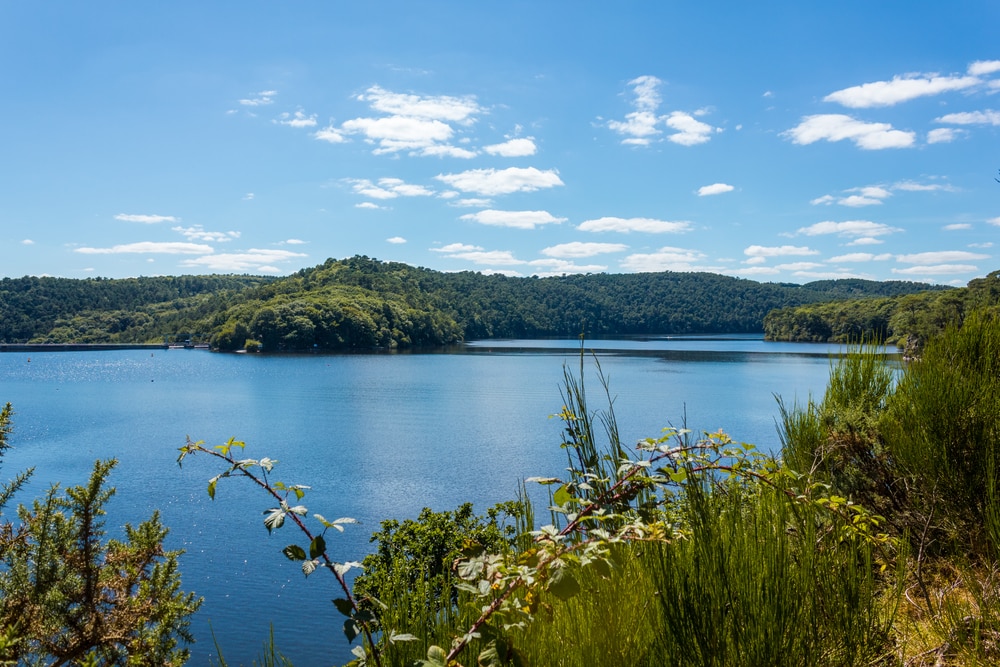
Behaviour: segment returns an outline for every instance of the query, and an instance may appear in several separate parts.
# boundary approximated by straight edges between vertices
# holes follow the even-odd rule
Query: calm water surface
[[[579,368],[579,342],[572,340],[480,341],[432,353],[280,356],[227,355],[187,350],[0,354],[0,401],[14,404],[13,446],[0,471],[4,479],[31,465],[37,469],[30,488],[15,499],[25,503],[57,480],[64,486],[84,482],[95,459],[115,457],[121,462],[111,478],[118,491],[109,511],[110,523],[139,522],[158,508],[171,531],[168,546],[187,550],[181,564],[185,587],[206,598],[194,624],[197,642],[191,664],[207,664],[214,655],[213,630],[230,665],[251,664],[272,623],[279,647],[299,667],[345,663],[350,652],[340,630],[342,619],[328,602],[336,594],[331,576],[321,570],[307,580],[279,551],[299,537],[286,527],[269,537],[260,520],[270,501],[238,479],[220,480],[215,502],[206,497],[206,481],[221,470],[208,459],[190,458],[180,470],[174,460],[187,435],[215,446],[234,436],[247,442],[246,457],[279,459],[273,479],[312,486],[302,503],[329,518],[348,515],[362,522],[342,535],[328,535],[328,546],[336,560],[361,560],[369,550],[368,537],[382,519],[414,517],[425,506],[441,511],[474,500],[478,511],[514,495],[519,480],[532,475],[559,475],[565,464],[558,420],[548,418],[561,409],[560,392],[564,366]],[[609,381],[625,442],[659,434],[662,428],[683,423],[698,431],[724,430],[735,438],[769,450],[778,448],[775,393],[789,401],[823,393],[836,346],[763,342],[759,336],[686,336],[587,341]],[[586,362],[591,408],[604,407],[592,356]]]

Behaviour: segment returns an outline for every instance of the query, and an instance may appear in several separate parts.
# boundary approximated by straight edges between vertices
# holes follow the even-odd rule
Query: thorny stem
[[[193,442],[189,439],[187,445],[182,451],[185,453],[202,452],[213,456],[227,462],[231,467],[230,472],[238,472],[256,484],[280,503],[285,502],[285,498],[274,489],[265,479],[261,479],[248,470],[230,455],[215,451]],[[334,567],[335,563],[324,550],[321,555],[325,566],[335,577],[346,598],[354,611],[359,613],[360,609],[348,583],[342,574]],[[370,646],[374,662],[377,667],[381,667],[381,659],[368,622],[360,622],[360,626],[364,635],[366,643]],[[290,517],[302,533],[312,542],[315,537],[299,516],[292,512],[288,512],[285,517]]]

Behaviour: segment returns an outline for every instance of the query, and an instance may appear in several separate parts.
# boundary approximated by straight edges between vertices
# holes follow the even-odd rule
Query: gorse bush
[[[107,539],[105,527],[106,504],[115,492],[106,483],[116,461],[97,461],[87,483],[64,490],[55,485],[41,498],[18,509],[16,521],[4,520],[0,524],[0,664],[35,665],[180,665],[187,661],[190,618],[201,604],[194,594],[182,591],[178,566],[179,551],[165,551],[162,544],[167,534],[156,513],[138,526],[125,525],[123,540]],[[11,412],[9,403],[0,414],[0,456],[8,446]],[[30,470],[4,486],[0,495],[0,509],[27,479]]]

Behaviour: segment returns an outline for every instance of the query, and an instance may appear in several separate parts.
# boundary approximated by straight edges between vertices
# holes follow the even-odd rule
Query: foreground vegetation
[[[926,343],[920,360],[897,369],[873,347],[862,346],[833,366],[825,395],[796,405],[781,404],[782,451],[773,457],[719,433],[701,435],[671,430],[633,445],[621,442],[613,410],[594,410],[584,380],[586,358],[566,373],[562,412],[567,471],[563,477],[526,479],[548,490],[548,509],[534,508],[525,490],[478,517],[470,505],[385,524],[372,536],[377,547],[361,563],[336,554],[333,535],[354,523],[350,518],[329,519],[306,508],[308,486],[278,481],[274,460],[246,457],[244,443],[233,440],[215,447],[188,441],[179,459],[209,458],[221,466],[207,484],[211,497],[232,478],[250,479],[271,501],[263,516],[267,531],[297,530],[281,551],[310,577],[331,577],[333,604],[358,665],[829,665],[988,665],[1000,663],[1000,459],[1000,318],[987,310],[970,312]],[[102,542],[100,520],[109,464],[99,463],[86,487],[51,493],[4,524],[0,592],[0,658],[47,665],[81,659],[118,664],[180,664],[189,617],[198,601],[177,589],[175,555],[156,550],[164,531],[154,520],[129,533],[129,543]],[[79,628],[108,627],[114,619],[133,619],[122,642],[109,635],[85,635],[94,643],[74,657],[53,659]],[[83,614],[96,590],[107,591],[96,616]],[[601,404],[614,404],[597,364]],[[267,664],[282,663],[279,647],[269,646]],[[4,489],[3,502],[23,482],[19,476]],[[132,595],[114,594],[140,580]],[[2,414],[6,437],[10,411]],[[73,558],[42,558],[49,552]]]
[[[924,342],[941,333],[952,322],[961,322],[965,315],[975,310],[990,310],[996,312],[1000,307],[1000,271],[995,271],[982,278],[971,280],[967,287],[944,291],[929,291],[913,294],[886,295],[882,297],[835,301],[783,308],[768,313],[764,320],[765,337],[769,340],[780,340],[847,343],[867,338],[893,343],[916,355]]]
[[[224,461],[222,473],[210,481],[210,494],[224,477],[249,477],[271,494],[277,504],[264,514],[269,531],[293,522],[306,538],[283,551],[308,574],[325,568],[335,576],[345,633],[355,644],[356,664],[444,666],[449,665],[988,665],[1000,663],[1000,501],[996,444],[1000,431],[1000,320],[988,312],[973,312],[927,343],[922,359],[899,370],[871,347],[863,347],[832,367],[826,394],[803,405],[781,405],[783,446],[780,456],[767,456],[718,432],[702,436],[673,430],[630,447],[620,441],[613,411],[592,411],[580,373],[567,373],[563,412],[568,469],[565,477],[527,480],[549,488],[549,520],[539,527],[525,493],[477,518],[466,504],[453,512],[426,511],[414,520],[385,522],[353,588],[342,575],[359,564],[331,557],[324,536],[350,522],[310,516],[302,502],[304,487],[274,482],[271,460],[238,458],[244,443],[232,442],[215,449],[189,441],[180,457],[208,454]]]
[[[840,299],[890,296],[942,289],[912,282],[848,280],[820,281],[804,285],[761,283],[708,273],[593,274],[542,278],[513,278],[469,272],[445,273],[360,256],[342,260],[332,260],[281,279],[240,276],[200,276],[106,280],[74,280],[50,278],[7,279],[0,281],[0,342],[67,343],[162,343],[165,339],[210,342],[219,350],[329,350],[409,347],[445,344],[468,338],[574,336],[585,330],[588,336],[641,334],[762,332],[765,315],[773,309]]]

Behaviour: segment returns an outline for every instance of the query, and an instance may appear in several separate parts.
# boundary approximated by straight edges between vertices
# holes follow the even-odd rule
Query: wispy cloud
[[[252,248],[242,253],[224,253],[207,255],[194,259],[182,260],[181,265],[186,267],[198,269],[239,273],[252,272],[275,274],[283,271],[275,265],[298,258],[306,257],[306,254],[294,252],[288,250],[268,249],[256,249]]]
[[[408,240],[403,237],[397,236],[386,238],[386,242],[396,245],[406,244]]]
[[[274,101],[274,97],[279,93],[275,90],[265,90],[257,93],[247,98],[238,100],[240,105],[253,107],[271,105]]]
[[[656,233],[677,233],[686,232],[692,230],[692,224],[687,221],[667,221],[649,218],[634,218],[603,217],[585,221],[576,228],[581,231],[594,232],[615,232],[628,233],[633,232]]]
[[[705,253],[695,250],[666,246],[653,253],[638,253],[627,256],[621,263],[621,269],[631,272],[691,271],[710,270],[718,267],[706,267],[701,264],[706,257]]]
[[[181,220],[174,216],[153,215],[141,214],[126,214],[122,213],[114,216],[116,220],[141,223],[146,224],[154,224],[164,222],[168,222],[175,223]]]
[[[555,217],[546,211],[504,211],[489,209],[474,213],[462,215],[459,219],[475,222],[486,225],[524,229],[533,229],[539,226],[550,224],[556,224],[564,222],[566,218]]]
[[[807,247],[787,245],[777,246],[771,246],[751,245],[744,249],[744,254],[749,257],[754,258],[765,258],[795,256],[809,256],[819,254],[819,251]]]
[[[219,232],[213,232],[205,231],[201,225],[195,225],[187,228],[178,226],[170,229],[181,234],[190,241],[223,242],[231,241],[239,238],[241,234],[237,231]]]
[[[961,125],[985,125],[996,126],[1000,125],[1000,111],[996,111],[991,109],[968,112],[961,112],[946,114],[935,119],[937,123]]]
[[[278,118],[273,121],[277,124],[297,128],[308,128],[315,127],[317,123],[317,114],[307,115],[300,110],[293,113],[287,112],[280,114]]]
[[[129,244],[122,244],[104,248],[88,247],[75,248],[74,252],[85,254],[210,254],[215,250],[209,245],[182,242],[138,242]]]
[[[645,75],[629,81],[633,96],[631,104],[635,110],[626,114],[624,121],[612,120],[607,122],[608,128],[622,136],[621,144],[647,146],[664,133],[662,126],[675,131],[664,137],[670,141],[686,147],[708,142],[713,134],[723,131],[698,119],[694,116],[706,114],[703,110],[692,113],[676,110],[664,115],[659,115],[658,111],[662,101],[659,90],[663,82],[655,76]]]
[[[602,243],[570,242],[548,247],[543,249],[540,253],[546,256],[556,258],[582,258],[595,256],[601,254],[620,252],[625,250],[629,247],[625,244],[615,243]]]
[[[834,234],[847,237],[870,237],[883,236],[904,230],[880,223],[864,220],[853,220],[840,222],[828,221],[819,222],[809,226],[800,228],[796,231],[796,235],[816,236]]]
[[[463,192],[469,192],[482,195],[493,196],[518,192],[529,192],[564,185],[555,170],[543,171],[533,167],[523,168],[512,167],[505,169],[478,169],[452,174],[439,174],[435,178]]]
[[[514,138],[502,143],[489,145],[483,147],[483,151],[489,154],[504,157],[521,157],[534,155],[537,151],[537,147],[532,137],[525,138]]]
[[[931,251],[919,253],[897,255],[897,262],[922,265],[929,265],[988,259],[990,255],[965,251]]]
[[[964,75],[942,76],[931,74],[911,74],[896,77],[889,81],[878,81],[854,86],[833,92],[825,97],[824,101],[837,103],[849,108],[867,108],[891,106],[917,98],[936,95],[946,92],[966,90],[983,82],[978,76]]]
[[[410,184],[398,178],[383,178],[378,180],[377,184],[367,179],[346,179],[346,182],[350,183],[355,193],[369,198],[382,200],[393,199],[400,197],[431,196],[435,191],[420,185]]]
[[[893,255],[889,253],[877,254],[860,252],[850,253],[832,257],[826,260],[829,263],[853,263],[877,261],[884,261],[892,259]]]
[[[867,150],[876,150],[894,148],[908,148],[915,144],[915,132],[897,130],[887,123],[871,123],[859,120],[843,114],[821,114],[804,117],[799,125],[781,134],[796,144],[807,145],[824,140],[830,142],[849,140],[860,148]]]
[[[734,190],[734,186],[723,183],[716,183],[700,187],[697,192],[698,196],[708,196],[721,194],[730,192]]]

